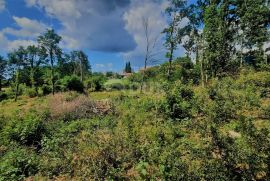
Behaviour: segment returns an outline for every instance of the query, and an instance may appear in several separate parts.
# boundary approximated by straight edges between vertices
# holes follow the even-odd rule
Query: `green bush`
[[[92,76],[85,81],[86,88],[90,90],[91,91],[101,91],[104,87],[104,83],[106,82],[107,78],[102,74],[93,74]]]
[[[0,102],[8,98],[8,97],[7,93],[6,93],[2,91],[0,91]]]
[[[52,89],[50,85],[44,84],[43,86],[42,84],[41,90],[42,88],[42,93],[43,95],[47,95],[51,93],[52,91]]]
[[[23,180],[27,177],[34,175],[38,172],[39,161],[38,161],[37,157],[31,150],[18,147],[14,147],[2,157],[0,157],[0,180],[3,181]]]
[[[14,119],[8,122],[6,127],[4,127],[3,131],[3,135],[6,142],[11,141],[15,141],[20,144],[25,145],[32,145],[38,147],[40,146],[40,142],[42,138],[46,131],[45,126],[42,119],[36,115],[29,115],[22,119],[20,118]]]
[[[84,86],[82,82],[80,81],[79,77],[75,76],[65,76],[63,79],[59,80],[59,83],[62,91],[72,91],[83,92],[84,90]]]
[[[180,120],[187,119],[192,117],[192,102],[194,95],[194,94],[193,90],[189,86],[181,84],[180,82],[177,82],[173,85],[167,84],[165,87],[166,96],[165,101],[162,105],[162,108],[168,116],[172,119],[176,120]]]
[[[30,97],[31,98],[36,97],[38,95],[36,89],[34,88],[29,88],[25,90],[26,95]]]

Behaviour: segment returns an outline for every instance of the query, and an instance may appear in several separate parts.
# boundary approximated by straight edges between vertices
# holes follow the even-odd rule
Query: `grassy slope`
[[[74,162],[72,165],[75,170],[74,177],[82,178],[81,172],[86,172],[89,156],[95,159],[103,159],[100,154],[107,149],[117,149],[113,151],[121,162],[128,162],[120,167],[125,168],[123,177],[143,178],[141,171],[137,169],[136,165],[140,164],[131,154],[135,154],[133,150],[140,150],[144,155],[145,161],[150,157],[157,159],[156,162],[163,163],[162,159],[174,153],[181,153],[180,158],[189,165],[188,171],[195,172],[201,167],[204,155],[203,151],[209,144],[211,140],[208,134],[201,131],[207,128],[207,120],[198,116],[193,120],[175,124],[163,118],[158,112],[156,106],[160,100],[164,99],[163,94],[150,92],[142,94],[136,91],[113,91],[111,92],[96,92],[90,93],[89,97],[95,100],[110,100],[114,102],[116,109],[116,115],[111,115],[101,119],[99,123],[99,128],[94,131],[86,126],[80,129],[79,133],[74,138],[78,148],[72,151],[72,155]],[[13,116],[17,114],[23,114],[30,110],[43,111],[48,107],[48,101],[52,96],[46,96],[48,97],[34,98],[21,97],[17,103],[10,100],[2,102],[0,108],[0,114],[7,116]],[[259,129],[264,128],[270,129],[270,125],[269,120],[261,118],[262,110],[256,107],[247,110],[244,109],[236,111],[246,114],[246,116],[251,116],[255,119],[254,123]],[[239,120],[233,120],[220,127],[221,132],[225,135],[232,134]],[[154,175],[158,169],[152,160],[146,170],[149,175]],[[269,96],[260,99],[262,107],[268,106],[270,102]],[[166,141],[164,148],[159,146],[156,142],[159,135],[165,138],[161,138]],[[194,87],[195,95],[201,95],[205,90],[200,87]],[[69,178],[69,176],[61,176],[64,180]],[[91,140],[97,143],[93,147]],[[179,134],[179,138],[175,138],[175,134]],[[244,94],[240,90],[239,95]],[[91,124],[86,122],[85,125]],[[112,153],[108,150],[108,154]]]

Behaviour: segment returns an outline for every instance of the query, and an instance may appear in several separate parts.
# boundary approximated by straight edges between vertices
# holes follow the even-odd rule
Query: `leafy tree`
[[[71,54],[71,61],[75,62],[74,63],[74,72],[75,74],[80,76],[80,80],[83,81],[85,75],[91,71],[91,67],[89,63],[87,55],[82,51],[72,51]]]
[[[6,67],[7,63],[5,59],[3,58],[5,57],[0,56],[0,92],[2,89],[2,80],[3,80]]]
[[[75,61],[74,63],[71,59],[71,55],[69,53],[65,53],[60,57],[59,58],[59,59],[57,63],[57,71],[62,73],[61,74],[60,77],[63,78],[65,76],[73,75],[74,74],[75,76]]]
[[[243,33],[243,39],[241,44],[242,48],[250,49],[249,50],[250,52],[252,48],[257,47],[259,52],[259,56],[262,57],[263,51],[263,45],[268,39],[269,41],[269,28],[268,30],[270,23],[270,10],[268,6],[267,8],[267,2],[264,0],[240,0],[238,1],[237,2],[237,9],[236,14],[239,18],[240,19],[236,22],[239,24],[240,29]],[[259,63],[264,63],[262,62],[256,62]]]
[[[132,73],[131,63],[129,62],[127,62],[125,68],[124,72],[127,73]]]
[[[24,65],[25,65],[25,61],[27,56],[26,51],[23,47],[19,47],[19,49],[12,52],[8,54],[9,64],[14,70],[15,74],[15,101],[17,101],[18,94],[19,90],[20,78],[20,72]]]
[[[54,95],[55,91],[55,63],[60,57],[62,51],[61,50],[59,46],[59,44],[62,38],[60,37],[62,36],[57,35],[53,29],[48,29],[44,34],[38,37],[38,42],[40,47],[45,50],[45,52],[48,56],[49,57],[49,61],[51,72],[51,78],[52,92]]]
[[[168,27],[165,28],[162,33],[164,33],[166,36],[165,43],[165,47],[166,47],[168,51],[166,55],[166,58],[167,56],[169,63],[168,76],[169,78],[171,73],[172,67],[172,63],[174,51],[175,51],[177,47],[179,42],[179,38],[178,29],[179,25],[183,19],[187,16],[187,12],[186,1],[184,0],[170,0],[170,6],[166,9],[166,13],[168,16],[169,20]]]
[[[213,77],[218,76],[222,76],[223,72],[227,72],[230,71],[229,62],[232,58],[231,54],[234,50],[234,46],[232,43],[234,40],[234,25],[236,18],[234,12],[236,8],[232,1],[223,1],[215,0],[210,2],[210,4],[205,8],[204,21],[205,26],[204,31],[204,36],[206,43],[205,57],[207,62],[207,67],[209,74]]]
[[[41,63],[43,63],[44,57],[46,57],[45,49],[40,49],[37,47],[33,45],[31,45],[27,47],[26,52],[27,54],[26,63],[30,68],[30,80],[31,86],[33,89],[34,87],[37,93],[37,89],[36,74]]]

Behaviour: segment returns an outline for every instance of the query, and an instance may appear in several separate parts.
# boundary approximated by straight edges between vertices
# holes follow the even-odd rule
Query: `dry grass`
[[[49,99],[49,110],[51,114],[52,119],[62,119],[66,121],[75,119],[79,119],[90,118],[94,116],[107,114],[107,113],[111,111],[112,107],[110,104],[105,104],[102,102],[96,102],[92,100],[88,97],[84,95],[74,95],[73,93],[67,94],[63,93],[59,93],[52,96]]]

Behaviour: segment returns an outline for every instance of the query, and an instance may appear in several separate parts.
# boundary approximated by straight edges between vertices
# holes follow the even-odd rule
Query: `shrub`
[[[103,75],[92,75],[92,77],[91,77],[85,81],[86,87],[88,89],[90,89],[90,91],[99,91],[103,89],[104,88],[104,84],[106,80],[106,77]]]
[[[29,150],[22,148],[18,148],[14,147],[2,157],[0,159],[0,180],[22,180],[25,178],[35,174],[38,172],[38,160],[34,153]]]
[[[162,105],[163,109],[167,115],[171,118],[175,120],[180,120],[190,118],[192,117],[192,110],[191,112],[192,106],[192,102],[194,94],[194,93],[190,87],[186,85],[184,85],[179,82],[178,82],[174,85],[167,85],[165,86],[166,98],[164,104]]]
[[[31,98],[36,97],[37,96],[37,92],[35,88],[29,88],[25,90],[26,95],[30,97]]]
[[[36,115],[29,115],[24,118],[25,119],[18,118],[8,122],[7,126],[3,129],[4,138],[6,138],[6,141],[15,141],[20,144],[25,145],[31,145],[40,146],[40,142],[44,133],[46,132],[45,126],[42,119]]]
[[[42,86],[41,90],[42,88],[42,93],[43,95],[47,95],[51,93],[52,91],[51,86],[50,86],[46,84],[42,85]]]
[[[0,102],[8,98],[8,96],[5,92],[1,91],[0,92]]]
[[[60,82],[60,84],[62,91],[68,91],[66,90],[73,91],[82,92],[84,91],[84,87],[82,82],[80,81],[79,77],[75,76],[66,76],[58,82]]]

